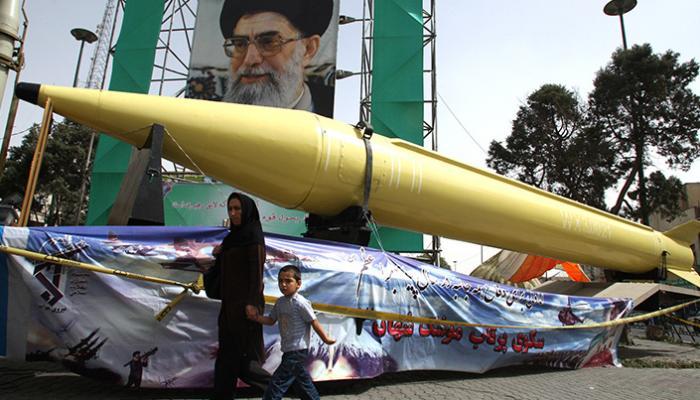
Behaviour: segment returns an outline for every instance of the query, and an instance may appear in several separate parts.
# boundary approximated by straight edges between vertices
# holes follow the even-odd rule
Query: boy
[[[281,363],[274,373],[263,396],[264,400],[280,399],[296,378],[301,389],[312,399],[320,399],[319,395],[304,365],[308,352],[310,337],[310,325],[325,344],[331,345],[335,343],[325,332],[316,318],[310,302],[297,292],[301,286],[301,272],[295,265],[285,265],[278,273],[278,286],[283,296],[277,300],[269,316],[256,315],[250,319],[265,325],[273,325],[278,319],[281,339],[281,349],[283,354]]]

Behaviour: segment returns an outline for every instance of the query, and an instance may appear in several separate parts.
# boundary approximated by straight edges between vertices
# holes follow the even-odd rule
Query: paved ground
[[[318,384],[322,397],[329,399],[426,399],[443,398],[479,400],[528,399],[558,400],[563,399],[599,400],[640,398],[645,399],[700,400],[700,346],[678,345],[635,338],[635,345],[620,347],[620,357],[625,365],[662,366],[666,368],[589,368],[573,371],[523,367],[496,370],[483,374],[425,371],[385,375],[377,379],[369,380],[323,383]],[[27,363],[0,359],[0,400],[35,399],[207,399],[209,393],[205,391],[171,390],[130,390],[105,384],[65,371],[59,364],[42,362]],[[241,398],[260,398],[260,392],[250,390],[239,393]],[[687,368],[667,368],[670,366],[683,366]]]

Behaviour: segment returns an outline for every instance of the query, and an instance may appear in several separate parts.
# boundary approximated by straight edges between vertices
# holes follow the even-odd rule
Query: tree
[[[83,177],[89,171],[84,171],[86,155],[92,130],[66,119],[61,122],[54,123],[47,144],[37,183],[32,210],[37,212],[48,206],[45,223],[49,225],[74,224],[76,216]],[[26,184],[40,129],[39,125],[35,124],[24,137],[21,144],[11,149],[0,183],[0,196],[4,199],[21,199],[24,194]],[[85,220],[84,210],[81,214],[81,221]]]
[[[667,177],[660,171],[655,171],[650,174],[648,179],[645,179],[645,190],[648,200],[648,208],[670,221],[684,211],[680,207],[682,200],[686,200],[686,195],[683,184],[679,179],[673,176]],[[642,217],[640,209],[627,204],[628,211],[625,215],[632,219],[641,219]],[[640,192],[637,188],[626,195],[631,199],[637,200]]]
[[[611,211],[615,213],[621,212],[626,216],[639,219],[645,224],[649,224],[649,215],[656,210],[675,213],[679,206],[668,203],[683,197],[682,186],[674,176],[667,179],[663,174],[651,173],[649,182],[645,179],[644,170],[651,165],[650,151],[662,157],[669,167],[688,171],[693,161],[700,155],[700,141],[697,136],[700,129],[700,98],[691,91],[689,86],[698,75],[698,64],[693,60],[679,64],[679,54],[669,51],[663,54],[654,54],[649,44],[633,46],[630,50],[618,50],[613,54],[611,62],[597,73],[594,83],[594,89],[589,98],[590,112],[598,127],[608,138],[616,153],[616,166],[627,178]],[[650,191],[654,191],[654,201],[650,201]]]
[[[575,94],[561,85],[545,84],[536,91],[529,95],[525,104],[520,107],[513,125],[511,134],[506,140],[505,146],[497,141],[491,142],[487,164],[498,173],[512,177],[539,188],[600,208],[605,208],[604,191],[618,180],[619,172],[614,167],[614,153],[600,131],[590,124],[587,119],[587,112]]]
[[[700,98],[688,88],[698,74],[698,65],[694,60],[679,64],[677,53],[654,54],[650,46],[646,44],[615,52],[610,63],[597,73],[587,107],[582,106],[573,93],[558,85],[544,85],[528,97],[526,104],[520,107],[511,132],[505,143],[491,142],[487,164],[500,173],[586,204],[605,209],[605,192],[622,180],[622,184],[611,212],[639,220],[648,225],[650,213],[657,211],[669,219],[680,213],[679,200],[685,196],[682,183],[673,176],[667,177],[654,167],[647,180],[644,173],[651,165],[651,153],[660,156],[669,167],[687,170],[700,154]]]

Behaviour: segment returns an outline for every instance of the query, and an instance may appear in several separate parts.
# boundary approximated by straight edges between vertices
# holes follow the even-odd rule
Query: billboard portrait
[[[186,97],[191,98],[305,110],[332,117],[338,25],[338,0],[200,0],[198,6],[187,87]]]

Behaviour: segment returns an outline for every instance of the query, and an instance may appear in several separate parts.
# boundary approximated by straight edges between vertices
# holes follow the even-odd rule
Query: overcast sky
[[[619,19],[605,15],[602,10],[607,0],[514,0],[497,2],[484,0],[436,0],[437,61],[438,125],[439,152],[475,166],[485,167],[486,150],[492,140],[504,140],[508,135],[517,110],[530,93],[546,83],[562,84],[578,92],[584,100],[590,91],[596,71],[605,66],[614,50],[622,46]],[[101,0],[29,0],[25,7],[30,23],[25,51],[27,63],[21,75],[23,81],[71,86],[80,45],[70,34],[71,28],[80,27],[94,30],[102,18],[106,1]],[[679,53],[681,62],[700,57],[700,0],[639,0],[636,8],[624,16],[628,45],[650,43],[656,53],[671,49]],[[337,81],[335,118],[351,123],[358,122],[359,77]],[[340,26],[338,68],[357,71],[360,64],[360,37],[359,24]],[[457,262],[460,271],[468,271],[480,261],[479,246],[459,246],[447,241],[444,255],[449,262]],[[41,109],[21,102],[13,133],[21,132],[41,119]],[[363,0],[341,0],[341,14],[361,17]],[[0,125],[4,131],[14,74],[11,72],[0,112]],[[700,182],[700,162],[696,161],[689,172],[672,172],[687,182]],[[94,48],[86,46],[79,80],[85,81]],[[700,94],[700,81],[696,80],[692,86],[696,94]],[[22,134],[15,134],[11,144],[20,144]],[[494,250],[486,249],[485,256],[492,254]],[[456,114],[455,118],[446,106]]]

